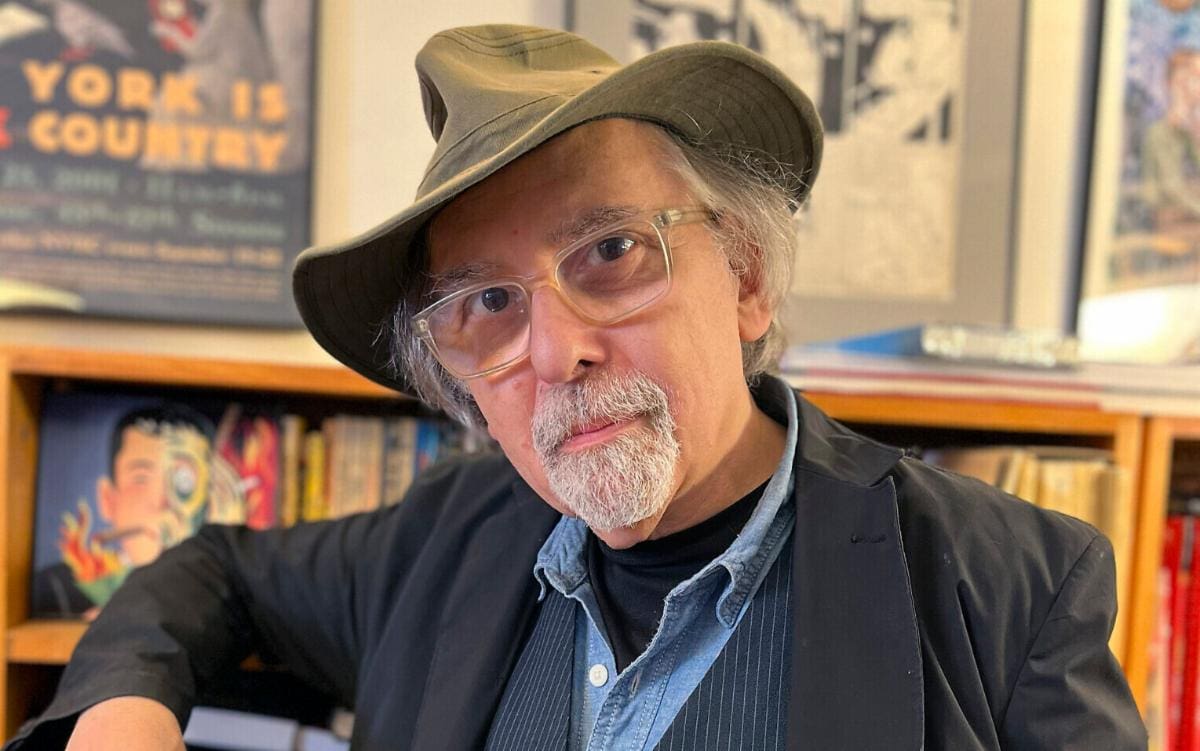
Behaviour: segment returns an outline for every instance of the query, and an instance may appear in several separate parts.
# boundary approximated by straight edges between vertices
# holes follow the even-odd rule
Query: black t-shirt
[[[589,531],[587,547],[588,572],[603,621],[602,625],[614,654],[618,671],[623,670],[644,651],[658,628],[666,595],[681,582],[691,577],[730,546],[752,514],[765,488],[765,483],[717,515],[695,526],[656,540],[649,540],[623,550],[614,550]]]

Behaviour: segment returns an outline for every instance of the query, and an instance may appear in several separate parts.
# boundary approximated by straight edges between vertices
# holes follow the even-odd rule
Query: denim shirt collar
[[[727,628],[732,628],[743,605],[761,578],[766,558],[776,550],[781,536],[790,532],[795,511],[791,503],[794,480],[792,471],[798,438],[798,414],[795,394],[778,378],[764,376],[755,390],[758,400],[772,399],[785,404],[787,417],[785,446],[778,465],[749,520],[730,547],[670,594],[668,599],[691,589],[719,568],[726,569],[730,578],[718,601],[717,616]],[[544,598],[548,585],[569,598],[587,578],[586,555],[587,526],[580,519],[563,516],[539,551],[533,573],[540,586],[539,601]]]

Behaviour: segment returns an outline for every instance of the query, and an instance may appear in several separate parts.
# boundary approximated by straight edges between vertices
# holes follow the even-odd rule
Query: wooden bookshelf
[[[76,645],[87,628],[87,624],[81,621],[57,620],[30,620],[12,626],[7,629],[7,653],[8,661],[13,663],[43,665],[62,665],[68,661]]]
[[[60,668],[67,660],[87,626],[78,621],[29,620],[29,588],[32,566],[39,413],[45,388],[57,382],[108,384],[118,387],[141,387],[206,390],[237,398],[249,395],[287,396],[290,400],[364,400],[371,404],[397,403],[404,398],[344,368],[32,347],[0,347],[0,559],[3,563],[3,576],[0,580],[0,663],[5,669],[0,686],[0,725],[6,738],[44,702]]]
[[[41,348],[0,348],[0,559],[4,567],[0,595],[0,662],[6,670],[0,686],[0,724],[7,737],[45,701],[60,669],[87,627],[82,623],[28,619],[28,599],[32,557],[39,417],[43,391],[56,382],[86,383],[208,390],[239,398],[239,394],[289,395],[293,400],[364,399],[369,410],[403,398],[343,368]],[[1146,647],[1153,632],[1155,567],[1161,534],[1169,444],[1180,436],[1200,436],[1200,420],[1147,419],[1135,414],[1114,414],[1091,408],[977,400],[809,392],[807,396],[836,418],[868,431],[883,431],[888,437],[931,436],[980,442],[1036,439],[1108,449],[1137,482],[1142,500],[1135,504],[1137,539],[1131,581],[1123,582],[1121,618],[1128,619],[1128,646],[1121,656],[1139,701],[1145,693]]]

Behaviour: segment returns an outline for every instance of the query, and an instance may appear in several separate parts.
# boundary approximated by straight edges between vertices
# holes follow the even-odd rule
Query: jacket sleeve
[[[206,526],[192,538],[164,553],[157,562],[133,572],[82,638],[65,671],[53,702],[40,717],[24,725],[5,750],[62,748],[80,712],[105,699],[132,694],[156,699],[172,710],[184,728],[191,708],[204,688],[256,650],[267,662],[280,661],[303,680],[352,705],[364,621],[376,616],[380,593],[372,591],[383,575],[370,564],[395,558],[379,551],[389,540],[402,506],[341,520],[261,532],[230,526]]]
[[[1130,751],[1147,748],[1147,736],[1126,681],[1108,645],[1116,615],[1114,562],[1111,545],[1101,534],[1094,537],[1065,578],[1054,603],[1036,635],[1019,674],[999,729],[1003,748],[1030,750]]]

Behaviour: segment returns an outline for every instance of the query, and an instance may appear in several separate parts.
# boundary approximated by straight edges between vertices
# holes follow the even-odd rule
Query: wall
[[[314,170],[314,242],[322,244],[344,239],[370,228],[410,202],[433,145],[424,122],[412,57],[428,37],[440,29],[457,25],[498,22],[559,26],[562,22],[562,0],[493,0],[484,5],[468,0],[439,0],[433,3],[389,0],[320,0]],[[197,354],[225,358],[310,363],[332,362],[306,332],[134,322],[48,316],[0,314],[0,344],[33,344],[165,354]]]

